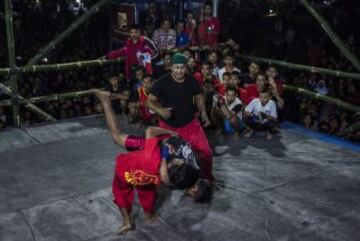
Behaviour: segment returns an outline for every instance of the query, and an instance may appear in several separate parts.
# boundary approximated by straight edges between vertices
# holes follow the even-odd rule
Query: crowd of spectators
[[[37,1],[13,1],[14,7],[14,26],[16,61],[18,66],[25,65],[30,58],[36,55],[38,51],[65,29],[88,9],[83,6],[78,7],[76,1],[42,1],[40,5]],[[101,68],[93,67],[83,69],[60,72],[47,72],[21,75],[18,81],[18,90],[20,95],[26,98],[84,90],[101,87],[106,83],[104,73]],[[98,58],[108,49],[104,43],[108,43],[108,22],[106,9],[103,9],[76,31],[60,44],[45,58],[38,64],[63,63]],[[58,119],[70,118],[97,113],[93,96],[82,97],[57,101],[35,103],[41,108]],[[5,44],[0,44],[0,67],[8,67],[5,27],[4,18],[0,18],[0,42]],[[32,124],[40,122],[41,118],[22,106],[20,110],[21,124]],[[0,107],[0,129],[10,125],[12,121],[11,109],[7,107]],[[1,77],[0,81],[8,84],[8,77]],[[0,99],[7,99],[8,97],[0,91]],[[98,1],[88,1],[89,5]],[[1,13],[4,7],[0,4]]]
[[[190,11],[185,11],[184,18],[174,21],[159,10],[155,4],[151,4],[141,15],[140,23],[142,34],[150,38],[157,47],[158,57],[151,60],[152,67],[150,73],[145,66],[128,66],[130,72],[124,75],[124,66],[118,65],[107,68],[92,68],[62,72],[51,72],[22,76],[19,80],[19,93],[27,98],[49,94],[103,87],[112,92],[113,105],[117,113],[127,114],[130,123],[139,124],[155,124],[157,119],[153,112],[146,107],[146,99],[153,82],[171,71],[171,58],[173,49],[182,52],[187,58],[188,74],[193,76],[198,82],[203,90],[209,115],[212,121],[212,127],[216,133],[233,134],[236,139],[244,132],[246,137],[250,137],[254,130],[265,130],[267,139],[272,139],[272,134],[278,132],[279,121],[288,120],[300,123],[308,128],[355,141],[360,141],[360,131],[353,131],[350,127],[360,121],[360,114],[346,111],[336,106],[284,91],[283,83],[304,88],[358,105],[359,101],[359,85],[352,79],[330,77],[317,74],[283,69],[237,58],[238,53],[251,52],[242,50],[236,40],[228,39],[223,45],[219,44],[222,27],[218,18],[212,16],[212,4],[205,3],[200,14]],[[22,65],[59,32],[71,23],[85,8],[79,8],[77,12],[65,5],[32,6],[18,1],[15,7],[15,35],[18,57],[18,65]],[[269,35],[268,48],[272,50],[269,56],[287,60],[290,58],[288,52],[301,41],[306,50],[301,57],[310,65],[349,71],[355,71],[347,59],[341,56],[323,34],[315,41],[308,36],[304,37],[292,25],[284,29],[281,21],[275,21],[273,35]],[[64,62],[96,58],[107,53],[108,34],[106,12],[100,12],[98,16],[83,27],[87,31],[79,31],[56,48],[46,62]],[[98,113],[102,110],[92,95],[84,97],[43,103],[38,105],[58,119],[62,119]],[[11,123],[9,109],[0,106],[0,129]],[[22,123],[29,124],[40,122],[39,118],[26,109],[22,109]],[[1,44],[0,59],[1,66],[6,66],[6,47]],[[206,44],[210,48],[200,53],[193,52],[190,47]],[[348,36],[347,43],[352,50],[357,51],[353,34]],[[46,21],[51,24],[44,27],[33,23]],[[4,34],[0,34],[0,40],[5,43]]]

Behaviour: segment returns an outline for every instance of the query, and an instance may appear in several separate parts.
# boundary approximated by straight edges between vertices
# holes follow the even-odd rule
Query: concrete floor
[[[243,139],[237,142],[225,138],[211,139],[217,155],[214,159],[214,171],[218,180],[223,183],[222,188],[216,192],[212,204],[208,205],[195,204],[180,191],[169,192],[162,187],[159,192],[158,212],[162,215],[158,222],[149,226],[144,223],[142,211],[137,205],[134,210],[137,223],[137,230],[124,236],[114,236],[113,234],[121,223],[121,216],[112,202],[111,185],[115,154],[124,151],[113,144],[106,128],[102,117],[93,117],[28,128],[12,129],[0,133],[0,241],[83,241],[147,240],[158,241],[228,240],[241,241],[360,241],[360,152],[305,136],[291,128],[283,129],[273,142],[266,142],[260,133],[250,140]],[[131,132],[142,133],[126,125],[120,125]]]

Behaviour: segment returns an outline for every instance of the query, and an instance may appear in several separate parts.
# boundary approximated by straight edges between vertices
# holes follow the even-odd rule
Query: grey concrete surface
[[[160,188],[157,209],[161,216],[158,222],[150,225],[145,223],[141,209],[136,205],[133,212],[137,225],[136,230],[124,236],[114,236],[114,233],[121,223],[122,219],[116,207],[112,202],[111,183],[116,153],[125,151],[113,144],[101,116],[19,129],[10,129],[0,134],[0,241],[113,241],[118,240],[133,241],[192,241],[196,240],[223,241],[356,241],[360,240],[360,156],[358,152],[310,138],[289,130],[282,130],[272,143],[265,141],[263,135],[257,134],[253,139],[245,139],[235,142],[230,138],[209,138],[216,153],[214,160],[214,172],[220,183],[220,190],[215,193],[212,204],[195,204],[180,191],[169,192],[166,188]],[[143,130],[137,130],[121,121],[121,127],[132,133],[141,133]]]

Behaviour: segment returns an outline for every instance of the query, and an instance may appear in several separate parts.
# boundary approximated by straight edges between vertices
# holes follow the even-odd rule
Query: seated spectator
[[[319,80],[319,81],[315,89],[314,90],[318,93],[323,95],[327,95],[328,93],[328,89],[327,89],[325,80]]]
[[[126,108],[128,99],[129,99],[129,93],[126,89],[125,82],[123,81],[120,82],[118,72],[114,70],[109,70],[106,75],[108,82],[105,88],[105,90],[110,92],[111,93],[110,97],[112,105],[116,114],[121,114],[122,112]]]
[[[266,131],[266,140],[270,140],[273,138],[272,134],[277,118],[277,111],[275,102],[271,100],[271,96],[269,88],[263,88],[260,93],[259,98],[253,99],[246,107],[244,113],[244,119],[248,129],[248,131],[245,135],[245,137],[251,137],[255,131]]]
[[[8,120],[7,116],[5,112],[5,108],[1,106],[0,107],[0,120],[3,126],[3,129],[7,124]],[[0,129],[1,131],[1,127]]]
[[[143,124],[156,126],[157,124],[157,117],[154,112],[147,107],[146,104],[148,98],[148,94],[149,94],[152,87],[153,81],[153,77],[150,75],[145,75],[143,79],[142,80],[142,85],[138,87],[136,93],[132,96],[131,101],[129,104],[129,121],[130,123],[134,123],[138,120],[140,120]]]
[[[223,73],[227,72],[230,73],[234,71],[241,73],[241,71],[237,68],[234,65],[235,60],[234,56],[230,53],[229,53],[225,55],[223,60],[225,65],[224,66],[224,67],[219,70],[218,75],[220,79],[221,82],[223,82],[222,75],[223,77]]]
[[[330,128],[330,124],[327,121],[323,120],[324,121],[320,121],[317,125],[317,130],[321,132],[328,133],[329,133]]]
[[[283,84],[279,77],[279,76],[278,72],[275,66],[271,65],[270,65],[266,71],[265,73],[268,79],[268,83],[270,87],[270,89],[272,96],[272,100],[274,100],[277,105],[278,109],[278,111],[282,110],[284,107],[283,91]]]
[[[165,75],[170,73],[171,71],[171,53],[169,52],[165,52],[162,58],[162,59],[159,64],[155,66],[154,75],[156,79],[158,79]]]
[[[156,30],[155,31],[152,38],[160,53],[161,54],[167,51],[174,49],[176,45],[176,31],[173,29],[171,29],[171,21],[167,19],[163,20],[160,28]]]
[[[302,119],[302,121],[301,121],[303,125],[307,128],[312,129],[314,129],[314,122],[312,116],[310,114],[306,113]]]
[[[283,94],[283,81],[280,79],[279,74],[277,70],[276,66],[272,65],[269,65],[265,73],[267,77],[268,81],[271,86],[275,86],[276,84],[277,90],[280,96],[284,95]]]
[[[216,133],[219,133],[221,130],[217,128],[221,128],[226,134],[234,134],[234,139],[238,139],[242,127],[244,126],[242,122],[242,108],[243,106],[241,100],[237,96],[237,91],[234,86],[230,86],[226,91],[226,96],[223,98],[218,96],[213,103],[213,107],[211,113],[211,117],[212,121],[217,129]]]
[[[219,78],[218,72],[220,68],[219,69],[218,62],[218,55],[217,51],[211,51],[208,53],[207,60],[207,61],[211,63],[212,70],[212,74],[218,78]]]
[[[187,60],[187,66],[188,72],[191,76],[192,75],[196,72],[197,68],[197,63],[195,58],[193,57],[189,57]]]
[[[218,89],[217,87],[217,92],[219,95],[224,97],[228,86],[230,85],[231,74],[227,72],[224,72],[222,76],[223,80],[224,81],[220,82]]]
[[[199,41],[201,45],[208,45],[210,48],[215,49],[218,47],[218,42],[221,29],[220,28],[220,23],[218,18],[212,16],[213,12],[213,7],[211,2],[206,2],[203,7],[203,13],[202,20],[199,25],[198,29],[198,33]]]
[[[245,85],[255,83],[256,77],[258,73],[260,73],[261,70],[259,64],[255,62],[251,62],[248,68],[249,72],[249,73],[244,74],[242,78],[244,82]]]
[[[4,121],[0,119],[0,131],[4,129],[5,129],[6,126]]]
[[[189,59],[191,57],[195,58],[195,54],[194,53],[191,49],[187,48],[183,50],[182,53],[186,58],[187,59]]]
[[[258,73],[260,74],[257,74],[255,83],[251,84],[248,84],[245,88],[246,92],[246,96],[244,93],[242,96],[243,97],[242,100],[246,103],[244,104],[248,104],[254,99],[259,98],[259,95],[261,91],[267,83],[266,75],[262,73]]]
[[[208,83],[212,85],[216,88],[220,83],[216,76],[212,74],[211,62],[203,62],[201,66],[201,71],[194,74],[194,78],[198,81],[200,86],[204,86],[204,84]]]
[[[180,49],[184,49],[190,46],[190,41],[188,33],[185,30],[185,23],[182,21],[178,21],[176,25],[176,35],[177,33],[176,42],[176,48],[182,50]]]
[[[242,88],[243,86],[243,85],[242,81],[240,77],[240,73],[237,71],[232,71],[230,74],[230,85],[235,86],[238,88]]]
[[[133,71],[133,75],[129,86],[130,90],[130,96],[132,96],[136,91],[137,93],[137,89],[142,86],[143,76],[144,78],[145,73],[145,69],[141,66],[134,66]]]
[[[341,125],[340,118],[339,116],[335,114],[331,114],[329,117],[329,134],[332,135],[337,135],[340,129]]]
[[[204,62],[201,67],[201,71],[194,74],[194,78],[197,80],[199,84],[202,89],[204,97],[206,107],[209,113],[210,113],[211,105],[214,93],[218,91],[219,91],[221,87],[220,85],[221,85],[218,79],[213,75],[212,76],[211,65],[209,62]]]

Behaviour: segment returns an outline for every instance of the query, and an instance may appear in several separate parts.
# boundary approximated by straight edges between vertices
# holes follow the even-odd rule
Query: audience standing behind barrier
[[[113,93],[111,97],[118,113],[130,114],[129,122],[148,123],[147,107],[142,103],[148,93],[146,86],[171,71],[171,50],[176,47],[187,57],[188,75],[193,75],[198,81],[205,96],[207,113],[213,120],[213,128],[228,133],[246,133],[257,129],[249,121],[257,118],[249,119],[246,109],[255,100],[260,98],[264,88],[268,89],[269,103],[275,104],[279,120],[286,119],[301,123],[309,128],[357,141],[359,140],[360,132],[350,128],[359,122],[359,114],[352,114],[340,109],[333,105],[311,100],[300,95],[289,95],[282,90],[284,82],[357,104],[359,89],[354,80],[342,78],[338,79],[317,74],[312,74],[296,71],[284,71],[273,66],[267,67],[255,62],[248,62],[235,58],[240,49],[235,40],[229,39],[222,48],[217,44],[220,29],[215,18],[211,17],[211,4],[205,4],[203,10],[204,14],[198,23],[196,14],[190,11],[185,14],[185,22],[178,21],[176,31],[172,29],[172,22],[167,20],[163,21],[160,12],[152,5],[142,21],[146,21],[148,36],[153,37],[161,55],[147,69],[143,58],[137,54],[139,48],[127,45],[122,49],[108,54],[108,58],[127,56],[124,69],[122,65],[113,66],[119,75],[125,69],[125,77],[111,78],[100,68],[92,68],[55,73],[32,74],[22,77],[19,81],[19,93],[26,98],[54,93],[89,89],[102,86]],[[51,7],[51,3],[47,7],[27,9],[29,7],[18,3],[17,11],[21,17],[15,17],[15,27],[17,46],[22,55],[17,57],[18,63],[22,64],[53,36],[57,30],[69,24],[73,19],[72,13],[66,8],[51,17],[60,20],[58,25],[48,29],[47,35],[40,35],[40,30],[32,28],[30,24],[35,10],[39,13],[36,17],[40,19]],[[71,44],[65,43],[57,47],[49,61],[62,62],[93,58],[104,55],[104,39],[97,37],[101,31],[105,33],[107,29],[88,24],[89,31],[76,34],[70,38]],[[60,119],[98,113],[101,109],[91,96],[77,98],[38,104],[46,111]],[[324,55],[324,49],[316,55],[315,50],[319,48],[312,41],[308,41],[310,59],[331,68],[349,69],[349,62],[342,58],[337,62],[330,51]],[[21,109],[22,123],[31,124],[41,121],[36,115],[23,108]],[[10,109],[2,107],[0,111],[0,129],[11,123]],[[197,54],[186,47],[197,45],[199,40],[201,44],[210,44],[213,49]],[[137,26],[131,35],[128,44],[141,42],[141,35]],[[30,46],[23,40],[25,35],[37,38],[33,40],[34,44]],[[139,66],[145,68],[147,73],[135,79]],[[241,110],[231,108],[232,98],[237,103],[241,102]],[[270,133],[277,132],[277,124],[273,118]],[[209,23],[214,23],[214,31],[203,31]],[[0,60],[5,62],[5,51],[0,51]],[[240,122],[232,122],[232,117],[237,116]],[[150,55],[154,55],[153,48],[148,46]],[[151,122],[156,121],[156,117],[151,117]],[[209,43],[203,40],[210,37]],[[325,48],[322,41],[320,47]],[[233,89],[237,91],[233,97]],[[5,35],[0,35],[1,40]],[[144,45],[140,49],[148,47]]]

